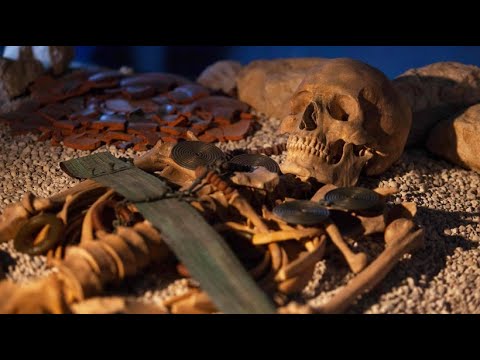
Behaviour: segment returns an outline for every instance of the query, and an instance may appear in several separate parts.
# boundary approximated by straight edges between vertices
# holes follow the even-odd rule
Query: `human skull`
[[[282,122],[280,132],[286,132],[290,134],[287,144],[287,158],[281,166],[282,172],[295,174],[303,180],[314,178],[322,183],[340,186],[354,186],[363,168],[367,176],[376,175],[383,172],[401,157],[411,125],[411,111],[407,102],[393,87],[391,83],[382,72],[364,63],[350,59],[333,59],[309,72],[297,89],[291,100],[290,113]]]

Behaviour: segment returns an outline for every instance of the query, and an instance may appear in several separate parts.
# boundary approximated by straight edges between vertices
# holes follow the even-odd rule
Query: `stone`
[[[472,170],[480,171],[480,159],[478,155],[480,140],[480,103],[469,108],[461,114],[438,123],[430,133],[426,144],[428,149],[435,154],[447,159],[453,163]]]
[[[312,68],[319,66],[325,63],[328,59],[316,58],[293,58],[291,59],[263,60],[253,61],[242,69],[237,76],[237,86],[239,99],[252,106],[252,107],[270,117],[275,117],[282,120],[288,114],[290,98],[306,75]]]
[[[419,68],[409,70],[393,80],[395,86],[407,99],[411,107],[413,117],[412,128],[406,146],[423,145],[429,132],[437,123],[450,117],[456,112],[476,103],[480,102],[480,67],[453,62],[439,62]]]
[[[16,61],[4,58],[0,58],[0,105],[4,102],[8,102],[9,100],[22,94],[25,92],[29,84],[35,80],[39,76],[43,73],[43,67],[38,61],[34,60]]]
[[[74,46],[5,46],[3,57],[15,60],[28,61],[35,60],[40,61],[45,70],[52,70],[53,74],[60,75],[66,71],[74,57]]]
[[[220,90],[229,95],[234,95],[236,86],[236,78],[242,67],[239,62],[228,60],[222,60],[211,65],[204,70],[197,79],[198,83],[208,88],[216,91]]]

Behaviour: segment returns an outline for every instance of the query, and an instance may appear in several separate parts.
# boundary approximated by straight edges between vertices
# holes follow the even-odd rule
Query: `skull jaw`
[[[373,153],[367,152],[362,156],[356,156],[353,152],[353,144],[349,143],[345,143],[342,156],[339,162],[335,164],[329,164],[321,158],[315,155],[299,150],[292,150],[288,151],[286,159],[280,166],[283,173],[289,173],[298,176],[303,182],[310,178],[314,178],[319,182],[325,184],[333,184],[339,187],[344,187],[355,186],[362,170],[368,161],[373,157]]]

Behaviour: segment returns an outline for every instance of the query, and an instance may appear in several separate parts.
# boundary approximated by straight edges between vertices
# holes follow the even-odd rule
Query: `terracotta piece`
[[[95,138],[89,137],[84,134],[76,134],[65,138],[64,141],[65,146],[70,147],[74,149],[87,151],[88,150],[90,151],[95,150],[101,146],[102,142]]]
[[[192,101],[209,96],[209,91],[204,87],[200,85],[194,84],[189,84],[181,86],[176,88],[172,91],[167,94],[167,97],[173,101],[174,103],[183,104],[191,103]]]
[[[110,115],[104,114],[97,120],[92,122],[90,126],[93,129],[104,129],[106,128],[113,131],[125,131],[127,121],[125,117],[120,115]]]

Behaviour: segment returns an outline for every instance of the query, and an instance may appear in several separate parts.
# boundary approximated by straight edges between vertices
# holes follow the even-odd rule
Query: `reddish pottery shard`
[[[148,85],[154,87],[157,91],[161,93],[166,92],[184,84],[191,83],[188,79],[177,75],[165,73],[149,73],[145,74],[135,75],[121,80],[120,85],[121,87],[125,87],[139,85]]]
[[[129,86],[125,88],[122,90],[122,94],[129,99],[133,100],[137,100],[142,99],[153,96],[154,95],[156,91],[154,87],[147,85],[137,85],[133,86]]]
[[[74,129],[79,127],[80,125],[81,124],[77,121],[67,120],[59,120],[61,121],[57,121],[53,122],[52,126],[58,129],[63,129],[74,130]]]
[[[79,150],[90,151],[97,149],[101,146],[101,141],[95,138],[88,137],[86,134],[74,134],[64,139],[64,145],[71,148]]]
[[[105,107],[110,110],[116,113],[121,113],[125,114],[131,112],[132,112],[136,109],[126,100],[122,99],[109,99],[105,101]]]
[[[228,140],[237,141],[243,139],[246,135],[250,129],[251,125],[251,121],[249,120],[240,120],[240,121],[222,128],[225,139]]]
[[[160,106],[150,99],[145,99],[141,100],[131,100],[130,103],[133,107],[141,109],[144,113],[155,113],[159,111]]]
[[[217,140],[217,137],[211,134],[205,133],[203,135],[199,136],[199,139],[200,141],[209,143],[214,142]]]
[[[240,101],[235,99],[222,96],[211,96],[204,98],[202,98],[189,105],[192,109],[198,109],[205,110],[211,112],[217,108],[231,108],[235,110],[239,110],[241,112],[246,112],[250,109],[249,105]]]
[[[167,94],[169,99],[176,103],[183,104],[189,103],[201,98],[209,96],[209,91],[204,87],[200,85],[196,84],[188,84],[186,85],[180,86],[176,88],[172,91]]]
[[[166,136],[166,135],[159,132],[146,132],[138,136],[142,139],[144,140],[142,141],[147,143],[146,144],[153,147],[160,139]]]
[[[207,130],[211,123],[211,120],[205,120],[194,116],[189,119],[191,123],[192,130],[194,130],[202,132],[206,130]]]
[[[37,141],[45,141],[51,138],[53,131],[51,130],[44,130],[41,135],[38,137]]]
[[[228,120],[237,120],[240,118],[241,110],[237,109],[233,107],[217,107],[213,109],[212,110],[212,115],[216,118],[220,118]]]
[[[85,105],[85,99],[82,95],[78,97],[74,97],[66,100],[63,104],[69,108],[69,112],[65,115],[69,115],[73,112],[76,112],[81,111],[84,109]]]
[[[214,119],[214,123],[218,125],[219,127],[223,127],[227,126],[231,124],[231,121],[229,119],[222,117],[215,117]]]
[[[103,71],[90,76],[88,79],[89,82],[93,83],[92,87],[98,88],[111,87],[117,86],[119,83],[120,79],[124,77],[124,76],[125,75],[118,71]]]
[[[134,136],[123,132],[109,131],[105,133],[103,133],[101,138],[97,137],[108,144],[112,142],[117,140],[122,141],[127,141],[132,142],[134,138]]]
[[[116,148],[121,150],[125,150],[134,146],[134,144],[133,142],[121,141],[117,141],[112,144],[112,146],[113,144]]]
[[[129,123],[128,127],[127,132],[131,134],[136,134],[146,132],[154,132],[158,130],[160,126],[156,123],[148,122],[138,122],[136,123]]]
[[[56,121],[57,120],[66,119],[71,112],[72,112],[70,107],[64,104],[58,103],[53,103],[47,105],[39,110],[38,111],[39,114],[48,120],[52,122]]]
[[[153,96],[151,100],[155,102],[156,104],[161,105],[168,105],[170,103],[170,99],[165,95],[158,95],[154,97]]]
[[[109,130],[124,131],[126,126],[127,121],[125,117],[120,115],[111,115],[105,114],[100,117],[100,119],[91,123],[90,127],[94,129],[101,129],[108,128]]]
[[[164,126],[166,127],[161,127],[160,130],[165,133],[168,134],[176,136],[178,136],[182,135],[186,133],[187,129],[183,127],[178,127]]]
[[[160,105],[156,115],[157,115],[161,118],[167,115],[169,115],[174,114],[177,110],[176,106],[172,104],[163,104],[165,105]]]
[[[222,142],[225,141],[224,134],[223,130],[220,128],[213,128],[206,131],[205,134],[210,135],[216,138],[217,140]]]

